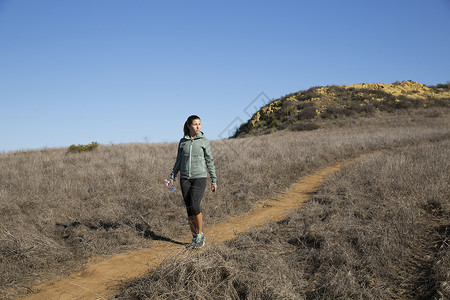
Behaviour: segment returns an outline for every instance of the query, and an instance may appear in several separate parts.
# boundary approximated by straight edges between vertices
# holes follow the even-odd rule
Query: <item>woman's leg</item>
[[[192,215],[190,216],[188,216],[188,221],[192,235],[194,236],[192,237],[196,237],[197,233],[197,224],[196,216]]]
[[[194,217],[196,221],[196,230],[198,234],[202,234],[203,233],[202,228],[202,213],[197,214],[199,215],[194,216]]]
[[[203,233],[202,228],[202,215],[200,207],[200,205],[206,186],[206,178],[199,178],[193,180],[193,183],[190,190],[191,194],[192,202],[192,209],[193,215],[192,219],[194,220],[195,229],[197,234],[201,234]]]
[[[188,221],[193,238],[198,234],[203,233],[202,228],[202,215],[200,209],[200,203],[204,193],[206,186],[206,178],[198,178],[200,179],[186,180],[181,179],[181,186],[184,199],[188,215]]]
[[[194,215],[188,216],[188,220],[191,232],[194,238],[197,234],[199,234],[203,233],[202,228],[202,215],[200,212],[198,215]]]
[[[183,198],[186,208],[188,217],[188,221],[191,232],[194,238],[195,236],[196,238],[196,231],[197,226],[196,223],[196,219],[193,213],[192,206],[192,194],[190,190],[192,185],[190,180],[186,179],[181,179],[180,182]]]

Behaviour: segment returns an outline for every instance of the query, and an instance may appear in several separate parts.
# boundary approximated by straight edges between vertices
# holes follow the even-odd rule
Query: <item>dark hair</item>
[[[191,125],[193,121],[194,120],[199,119],[200,121],[200,117],[196,115],[192,115],[190,116],[189,116],[184,125],[184,129],[183,127],[184,133],[185,135],[189,135],[190,134],[189,125]]]

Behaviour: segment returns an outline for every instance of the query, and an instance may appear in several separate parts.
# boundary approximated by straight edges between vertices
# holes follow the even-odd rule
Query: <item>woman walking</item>
[[[211,180],[211,188],[212,192],[217,192],[217,181],[214,163],[209,142],[201,130],[201,121],[199,117],[195,115],[190,115],[184,125],[184,137],[179,141],[177,156],[170,178],[166,185],[169,188],[179,171],[180,173],[180,183],[183,197],[187,210],[189,226],[193,237],[191,244],[187,247],[193,249],[204,247],[205,243],[205,237],[202,230],[202,214],[200,208],[200,203],[206,187],[207,175],[206,166],[209,172]]]

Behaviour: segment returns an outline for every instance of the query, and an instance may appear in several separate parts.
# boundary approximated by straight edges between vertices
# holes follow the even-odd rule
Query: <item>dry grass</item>
[[[148,239],[176,238],[181,235],[189,235],[182,199],[178,193],[170,193],[163,186],[163,180],[169,175],[176,156],[176,143],[159,144],[135,144],[100,146],[95,152],[68,154],[66,149],[51,149],[36,151],[8,153],[0,155],[0,281],[1,298],[12,297],[27,290],[19,291],[20,287],[26,287],[35,279],[47,279],[51,276],[67,274],[77,269],[91,256],[109,254],[148,246]],[[252,138],[212,142],[220,190],[215,194],[206,192],[203,205],[206,226],[216,223],[226,217],[247,211],[256,202],[268,198],[285,189],[294,181],[332,162],[352,157],[365,152],[446,139],[450,136],[448,111],[443,110],[439,115],[431,117],[419,114],[354,121],[350,121],[341,128],[334,127],[313,132],[286,132]]]
[[[449,248],[450,235],[449,168],[450,140],[409,146],[373,157],[345,167],[329,178],[320,191],[302,209],[281,222],[269,224],[265,228],[241,235],[236,239],[225,244],[213,247],[198,255],[186,255],[163,265],[146,276],[132,283],[117,297],[121,299],[396,299],[448,299],[450,295],[449,280],[450,259]]]

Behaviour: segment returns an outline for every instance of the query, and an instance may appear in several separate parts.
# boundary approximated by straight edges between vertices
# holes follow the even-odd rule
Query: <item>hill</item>
[[[100,145],[93,151],[76,153],[63,149],[47,149],[0,154],[0,299],[11,299],[32,292],[31,285],[72,274],[94,260],[102,260],[102,256],[106,256],[152,246],[153,242],[170,240],[181,235],[189,238],[189,228],[186,221],[184,203],[180,194],[179,181],[176,181],[177,193],[170,193],[163,185],[176,157],[177,143],[165,143],[157,144],[136,144]],[[448,140],[450,113],[441,113],[432,118],[418,111],[412,113],[358,120],[342,127],[332,127],[325,130],[290,132],[286,131],[256,138],[210,141],[220,180],[219,193],[205,192],[202,207],[205,227],[209,228],[230,217],[245,214],[262,200],[272,198],[288,189],[296,180],[337,161],[350,159],[365,153]],[[432,185],[438,190],[446,191],[439,185]],[[437,165],[442,165],[445,170],[447,165],[438,161]],[[438,203],[429,205],[439,210]],[[414,184],[410,185],[416,190],[421,190]],[[443,176],[444,183],[449,181]]]
[[[381,83],[362,83],[350,85],[313,87],[307,90],[293,93],[272,101],[264,106],[236,131],[233,137],[244,137],[250,135],[258,135],[286,129],[294,131],[311,130],[319,128],[323,120],[332,120],[344,117],[359,117],[375,115],[380,112],[392,113],[397,110],[437,107],[448,107],[450,102],[450,83],[433,86],[426,86],[420,83],[412,81],[404,81],[391,84]]]

